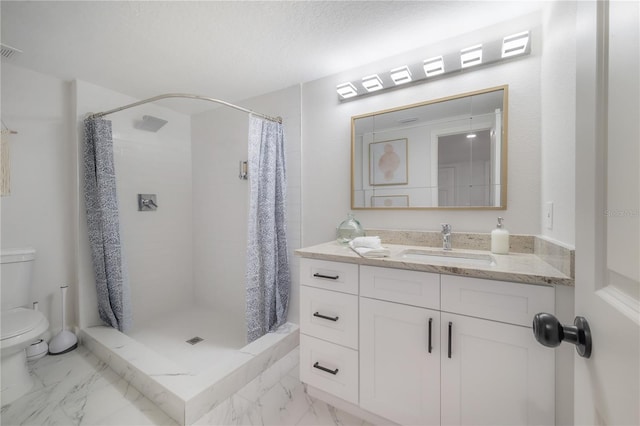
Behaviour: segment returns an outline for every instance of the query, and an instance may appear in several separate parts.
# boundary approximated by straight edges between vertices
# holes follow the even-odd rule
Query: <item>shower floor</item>
[[[107,326],[94,326],[81,329],[79,333],[83,345],[87,346],[91,351],[181,425],[190,425],[240,389],[281,358],[293,350],[299,343],[299,327],[288,322],[272,333],[268,333],[248,345],[244,345],[244,320],[234,319],[223,314],[194,308],[180,312],[176,312],[145,324],[139,324],[128,336]],[[184,341],[197,336],[204,340],[193,346]]]
[[[219,362],[235,355],[237,351],[246,345],[245,321],[237,315],[230,315],[226,313],[198,307],[193,307],[180,311],[175,311],[152,320],[137,324],[127,335],[156,352],[188,370],[193,374],[198,374],[211,368],[213,360]],[[192,345],[186,341],[197,337],[204,340]]]

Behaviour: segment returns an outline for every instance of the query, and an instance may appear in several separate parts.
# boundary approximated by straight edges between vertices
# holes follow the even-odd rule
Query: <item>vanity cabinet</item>
[[[555,415],[554,404],[555,398],[554,353],[536,342],[531,329],[532,319],[537,312],[555,312],[555,293],[551,287],[497,281],[448,275],[441,275],[442,394],[441,417],[443,425],[496,424],[513,425],[554,424]]]
[[[359,367],[358,352],[358,307],[359,265],[317,260],[301,259],[300,266],[301,270],[300,327],[301,332],[300,343],[300,375],[301,381],[338,397],[353,404],[358,404]]]
[[[440,274],[366,266],[360,266],[360,407],[401,424],[414,425],[433,425],[440,423]]]
[[[554,405],[554,353],[539,345],[534,339],[530,328],[509,324],[442,312],[441,317],[441,375],[442,379],[441,394],[441,424],[446,425],[553,425],[555,416]]]
[[[365,298],[361,298],[360,305],[361,330],[360,339],[360,407],[398,423],[406,425],[436,425],[440,423],[440,312],[428,309]]]
[[[302,279],[301,300],[301,381],[350,402],[360,408],[396,423],[408,425],[439,425],[504,424],[513,425],[554,424],[555,409],[554,353],[536,343],[531,330],[531,320],[536,312],[554,312],[555,293],[552,287],[361,265],[343,264],[358,268],[356,293],[312,288]],[[333,330],[329,334],[317,329],[323,325],[313,314],[322,308],[330,316],[342,318],[345,310],[357,313],[357,343],[341,332],[335,335],[338,320],[327,326]],[[303,274],[312,276],[315,260],[303,259]],[[323,263],[321,267],[337,273],[340,263],[334,265]],[[343,328],[347,330],[354,318],[346,315]],[[331,371],[319,370],[313,367],[317,362]],[[318,296],[316,290],[327,292]]]

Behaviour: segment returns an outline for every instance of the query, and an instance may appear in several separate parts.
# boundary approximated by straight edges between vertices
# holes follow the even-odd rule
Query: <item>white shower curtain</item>
[[[284,134],[282,124],[252,116],[249,119],[249,154],[248,169],[250,185],[246,289],[247,293],[247,307],[246,312],[248,332],[248,343],[275,329],[286,321],[291,280],[289,267],[286,234],[286,181],[284,143]]]

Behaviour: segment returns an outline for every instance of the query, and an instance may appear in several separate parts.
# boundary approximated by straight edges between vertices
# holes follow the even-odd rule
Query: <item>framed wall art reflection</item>
[[[403,185],[408,184],[408,138],[398,139],[378,142],[374,142],[369,145],[369,184],[372,186],[395,185]]]

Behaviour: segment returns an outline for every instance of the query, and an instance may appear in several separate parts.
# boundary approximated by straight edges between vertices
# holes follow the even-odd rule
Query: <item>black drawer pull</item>
[[[431,353],[432,351],[432,323],[433,319],[431,318],[429,318],[428,325],[428,352]]]
[[[338,316],[334,317],[331,317],[323,315],[318,312],[316,312],[312,315],[315,317],[316,317],[332,321],[336,322],[339,318]]]
[[[448,358],[451,358],[452,350],[452,322],[449,322],[448,325]]]
[[[339,275],[331,276],[318,273],[314,273],[312,277],[321,278],[334,280],[338,280],[339,279]]]
[[[313,367],[329,373],[335,375],[338,373],[339,369],[337,368],[334,370],[332,370],[322,366],[320,366],[318,362],[315,362],[313,366]]]

